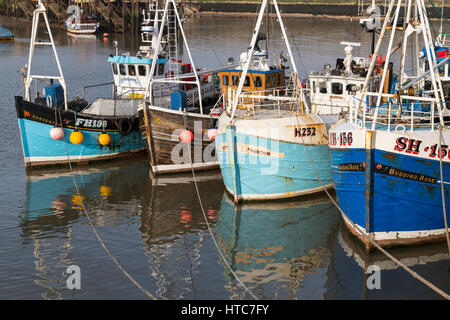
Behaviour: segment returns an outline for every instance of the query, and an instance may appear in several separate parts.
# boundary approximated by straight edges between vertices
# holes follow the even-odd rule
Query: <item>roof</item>
[[[128,56],[114,56],[108,58],[108,62],[113,63],[134,64],[152,64],[153,60],[154,59],[143,58]],[[164,63],[166,63],[170,60],[166,59],[157,59],[157,64]]]
[[[251,73],[268,74],[273,73],[277,73],[281,71],[283,71],[283,69],[276,68],[276,69],[264,71],[262,70],[251,70],[249,69],[247,73],[249,74]],[[224,70],[219,71],[221,72],[241,72],[244,70],[238,69],[228,69]]]

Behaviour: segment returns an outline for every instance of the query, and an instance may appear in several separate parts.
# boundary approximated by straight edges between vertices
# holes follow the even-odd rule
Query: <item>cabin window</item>
[[[126,75],[126,69],[125,65],[121,64],[119,64],[119,70],[121,75]]]
[[[262,78],[259,76],[255,76],[254,79],[254,84],[256,88],[262,87]]]
[[[135,76],[136,74],[136,70],[134,65],[129,65],[128,68],[128,74],[131,76]]]
[[[332,83],[331,87],[332,91],[332,95],[333,94],[341,95],[343,92],[343,87],[342,83]]]
[[[248,76],[246,76],[244,84],[245,87],[249,87],[250,85],[250,77]]]
[[[348,84],[346,87],[346,92],[349,94],[353,94],[352,88],[355,87],[356,90],[357,86],[358,85],[352,84]]]
[[[158,63],[158,75],[164,75],[164,69],[165,65],[164,63],[160,63],[159,65]]]
[[[322,94],[327,94],[327,83],[325,82],[319,82],[319,92]]]
[[[222,78],[222,82],[224,86],[228,86],[229,84],[229,79],[228,75],[223,75]]]
[[[116,75],[117,75],[118,71],[117,66],[117,64],[113,63],[112,66],[113,74]]]
[[[232,78],[232,85],[234,86],[238,86],[239,82],[239,76],[235,75],[233,75]]]
[[[313,93],[316,93],[316,83],[314,80],[312,83],[312,87]]]
[[[146,75],[146,70],[147,72],[146,66],[142,65],[140,65],[139,67],[138,65],[138,70],[139,76],[141,76],[145,77]]]

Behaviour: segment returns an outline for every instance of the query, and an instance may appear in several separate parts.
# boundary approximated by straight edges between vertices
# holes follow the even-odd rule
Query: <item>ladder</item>
[[[169,6],[168,10],[167,29],[167,45],[169,62],[168,66],[168,70],[171,78],[177,78],[178,76],[179,63],[178,62],[178,50],[177,27],[177,19],[174,6],[174,1]]]

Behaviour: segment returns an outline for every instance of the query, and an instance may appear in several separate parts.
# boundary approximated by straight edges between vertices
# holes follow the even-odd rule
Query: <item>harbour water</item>
[[[346,231],[335,207],[325,194],[284,201],[245,204],[235,207],[226,192],[219,171],[196,174],[198,194],[191,174],[163,176],[151,179],[146,159],[141,158],[86,167],[42,170],[25,173],[13,96],[22,94],[22,79],[17,71],[27,63],[31,24],[0,18],[0,24],[13,31],[16,37],[14,42],[0,44],[0,126],[1,130],[0,177],[0,299],[144,299],[149,298],[127,278],[106,253],[93,232],[92,223],[111,254],[138,283],[158,299],[252,299],[249,293],[234,278],[233,272],[257,298],[266,299],[442,299],[436,293],[379,253],[366,254],[362,245]],[[310,70],[320,70],[325,63],[334,64],[337,57],[343,57],[342,41],[360,41],[364,44],[355,50],[354,55],[368,55],[370,39],[355,21],[324,19],[290,18],[285,21],[299,71],[304,78]],[[136,52],[140,39],[126,35],[111,35],[107,38],[71,37],[62,29],[53,29],[55,39],[70,97],[80,96],[82,86],[113,81],[107,57],[115,51],[111,41],[117,40],[122,51]],[[212,67],[226,65],[228,57],[238,58],[249,42],[255,18],[212,18],[188,19],[184,27],[197,67]],[[446,243],[391,250],[392,254],[412,269],[445,292],[450,292],[450,261]],[[53,71],[51,51],[44,47],[36,50],[35,73]],[[81,270],[80,289],[69,289],[67,267],[77,265]],[[379,287],[367,286],[371,275],[363,272],[370,265],[379,266]],[[101,87],[86,90],[87,99],[112,96],[110,90]],[[278,33],[270,40],[282,44]],[[226,258],[224,262],[217,250]]]

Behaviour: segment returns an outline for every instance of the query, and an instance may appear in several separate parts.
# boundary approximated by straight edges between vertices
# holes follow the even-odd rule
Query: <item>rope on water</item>
[[[146,295],[151,299],[157,300],[153,295],[139,284],[120,264],[117,260],[111,253],[104,243],[102,239],[98,233],[91,219],[91,218],[86,209],[79,190],[71,163],[68,151],[67,143],[65,138],[63,138],[65,146],[66,154],[70,170],[72,173],[72,177],[77,194],[80,201],[81,206],[84,212],[89,224],[93,231],[97,239],[107,254],[116,265],[128,279]],[[59,116],[61,123],[62,128],[62,119],[61,112],[58,108],[59,112]]]
[[[438,151],[439,155],[440,175],[441,194],[442,202],[443,214],[445,229],[446,237],[449,253],[450,256],[450,242],[448,228],[447,224],[446,207],[445,201],[444,184],[443,170],[442,161],[443,156],[442,155],[441,146],[442,130],[442,126],[439,126],[439,147]]]
[[[193,166],[192,159],[191,148],[190,143],[187,143],[187,147],[189,155],[191,167],[192,174],[195,187],[201,210],[206,224],[209,232],[216,248],[222,260],[235,278],[242,287],[251,295],[254,300],[259,300],[257,296],[251,292],[248,288],[239,278],[228,263],[221,250],[220,249],[218,244],[214,236],[207,218],[203,205],[200,193],[198,187],[195,175],[195,171]],[[184,116],[184,126],[187,131],[187,111],[185,111]]]

